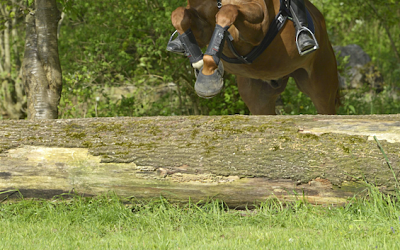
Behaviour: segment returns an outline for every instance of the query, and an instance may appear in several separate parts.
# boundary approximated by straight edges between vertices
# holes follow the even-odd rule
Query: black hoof
[[[200,71],[199,71],[195,85],[195,90],[198,96],[206,99],[214,97],[216,95],[221,92],[224,83],[223,79],[224,69],[221,60],[218,66],[218,67],[212,75],[204,75],[201,68]]]

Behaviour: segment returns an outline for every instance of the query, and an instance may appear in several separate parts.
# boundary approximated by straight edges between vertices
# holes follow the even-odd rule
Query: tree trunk
[[[16,6],[14,6],[13,9],[13,11],[15,14],[12,20],[12,31],[11,29],[13,47],[14,57],[15,62],[14,63],[17,72],[18,71],[19,71],[21,67],[21,62],[18,47],[17,43],[18,41],[17,21],[18,17],[17,12],[18,11]]]
[[[3,73],[4,71],[3,61],[4,55],[4,41],[3,39],[4,35],[3,31],[0,30],[0,73]],[[1,5],[0,8],[2,7]]]
[[[0,85],[0,107],[4,113],[3,117],[11,119],[22,119],[26,117],[25,111],[23,111],[26,107],[26,97],[20,79],[18,78],[14,80],[10,77],[4,77]]]
[[[5,55],[4,70],[9,76],[11,72],[11,62],[10,43],[10,21],[6,21],[5,25],[4,36],[4,49]]]
[[[56,0],[35,0],[36,11],[27,15],[26,20],[27,25],[26,30],[26,39],[24,60],[23,64],[25,89],[28,96],[28,119],[56,119],[58,116],[58,106],[60,98],[62,86],[61,70],[58,53],[57,29],[60,18],[60,11],[57,9]]]
[[[161,195],[172,201],[182,202],[206,200],[211,198],[224,200],[230,207],[251,205],[271,197],[288,200],[304,198],[313,203],[322,204],[340,204],[363,191],[367,182],[379,186],[382,191],[390,192],[397,186],[395,175],[399,176],[400,166],[400,115],[378,116],[233,116],[211,117],[202,116],[180,117],[118,118],[26,121],[0,121],[0,190],[18,189],[27,197],[51,197],[71,190],[89,195],[97,195],[111,190],[120,195],[146,199],[157,198]],[[377,136],[393,168],[393,173],[375,141],[370,139],[373,134]]]
[[[2,57],[0,63],[0,72],[4,74],[0,78],[0,115],[5,118],[18,119],[25,118],[26,116],[25,112],[23,111],[26,105],[26,97],[22,85],[20,77],[12,73],[19,72],[20,64],[18,49],[17,44],[18,35],[16,27],[17,25],[17,7],[12,7],[12,12],[14,12],[14,17],[10,16],[10,11],[8,11],[6,5],[0,5],[0,10],[2,14],[6,19],[4,31],[1,32],[0,37],[0,45],[1,51],[0,53]],[[14,53],[13,58],[11,55],[12,49]]]

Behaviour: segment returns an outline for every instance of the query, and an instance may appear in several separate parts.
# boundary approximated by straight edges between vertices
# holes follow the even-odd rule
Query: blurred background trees
[[[25,1],[7,1],[1,0],[0,3],[0,117],[17,119],[26,117],[26,98],[24,88],[22,82],[22,77],[20,72],[24,48],[24,37],[25,33],[23,21],[24,16],[20,10],[20,6]]]
[[[165,52],[165,47],[170,36],[174,30],[170,20],[171,13],[176,7],[186,5],[186,0],[149,0],[141,1],[119,0],[98,0],[94,1],[74,0],[59,0],[59,9],[63,11],[59,32],[59,52],[62,69],[63,89],[59,107],[59,118],[67,118],[112,116],[183,115],[250,114],[239,95],[233,75],[227,75],[224,90],[216,98],[205,100],[197,97],[193,88],[195,78],[191,68],[185,57]],[[346,88],[343,92],[343,105],[338,112],[343,114],[400,113],[400,104],[398,97],[400,86],[400,61],[399,57],[400,45],[400,4],[398,0],[311,0],[325,16],[332,45],[358,44],[372,58],[369,66],[374,68],[371,74],[377,75],[384,80],[379,93],[365,80],[363,87],[356,89]],[[25,41],[25,17],[29,12],[29,1],[0,0],[0,118],[24,118],[26,114],[26,100],[20,73]],[[316,114],[315,108],[309,98],[297,90],[292,80],[282,95],[278,111],[282,114]],[[340,72],[344,78],[348,77],[347,57],[338,57]]]

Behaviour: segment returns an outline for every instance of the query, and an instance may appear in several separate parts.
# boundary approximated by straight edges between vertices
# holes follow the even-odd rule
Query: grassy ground
[[[400,203],[370,187],[368,199],[351,200],[345,207],[331,207],[311,206],[300,201],[284,205],[275,200],[268,201],[254,210],[244,211],[228,210],[222,203],[217,201],[202,205],[191,204],[179,207],[168,203],[162,199],[147,203],[137,204],[133,201],[127,203],[112,194],[94,198],[75,197],[66,199],[56,197],[53,201],[22,200],[15,202],[3,201],[0,205],[0,249],[398,249],[400,233]]]

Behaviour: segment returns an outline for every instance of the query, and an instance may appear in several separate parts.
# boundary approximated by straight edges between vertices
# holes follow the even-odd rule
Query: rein
[[[285,6],[284,0],[280,0],[280,9],[278,13],[270,25],[266,35],[260,44],[252,49],[252,51],[245,56],[241,56],[238,51],[234,48],[233,43],[233,38],[227,30],[228,37],[227,42],[229,48],[236,58],[232,58],[228,57],[222,53],[221,58],[225,61],[229,63],[238,64],[250,64],[260,56],[264,51],[271,43],[279,32],[283,27],[287,20],[291,15],[289,9]],[[222,6],[221,0],[217,0],[217,5],[220,10]]]

